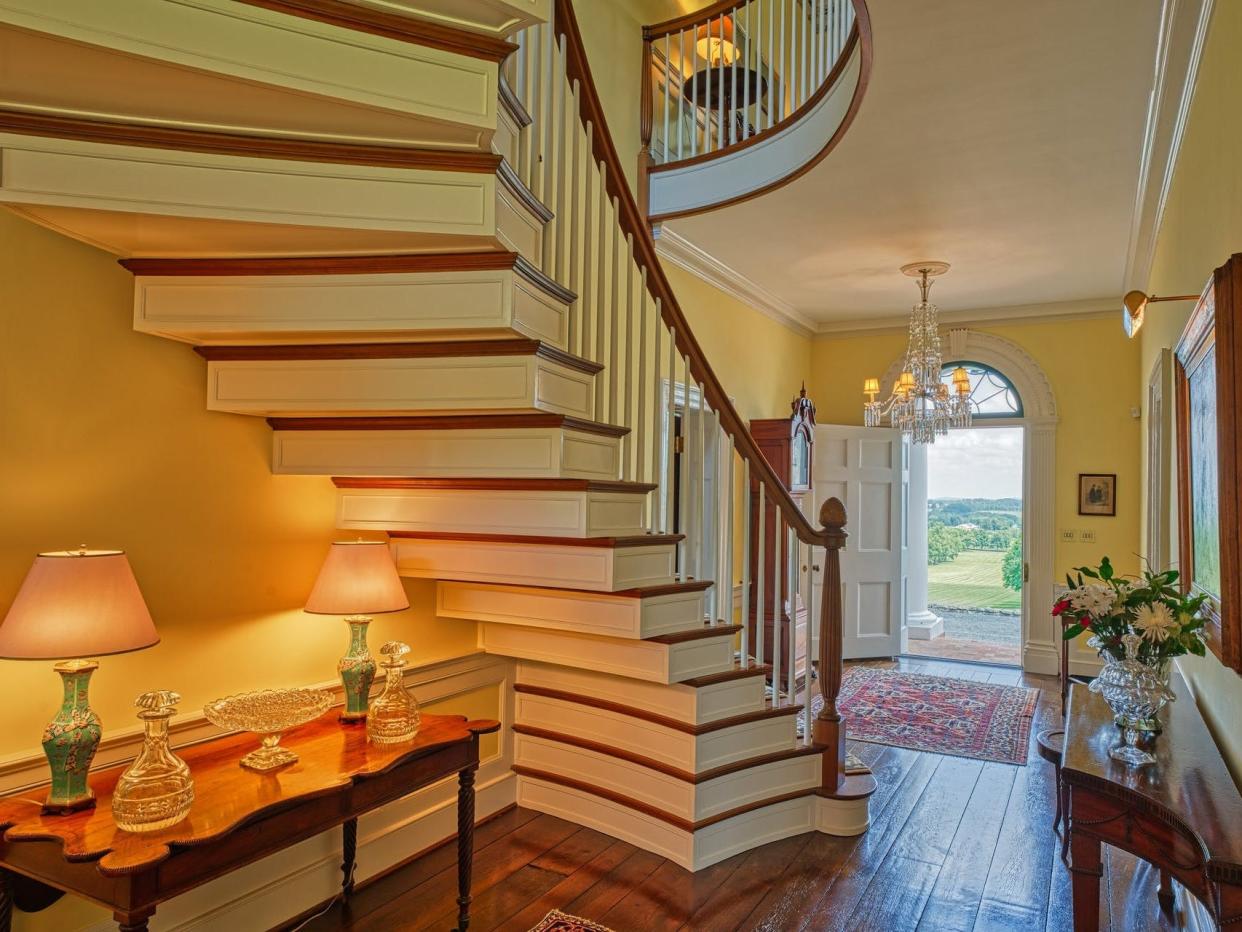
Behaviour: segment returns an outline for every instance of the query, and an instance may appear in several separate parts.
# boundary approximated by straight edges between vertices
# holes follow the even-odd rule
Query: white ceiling
[[[1035,305],[1063,304],[1065,312],[1118,303],[1140,169],[1140,154],[1155,64],[1161,0],[869,0],[875,53],[871,81],[857,118],[834,151],[811,172],[786,187],[740,205],[672,222],[667,226],[826,330],[905,314],[918,293],[897,267],[917,259],[944,259],[954,267],[933,291],[933,298],[946,313]]]

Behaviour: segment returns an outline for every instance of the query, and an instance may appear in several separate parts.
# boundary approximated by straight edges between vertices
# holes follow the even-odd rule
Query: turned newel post
[[[820,521],[826,549],[823,570],[818,659],[818,680],[823,703],[813,726],[813,744],[823,749],[822,791],[831,794],[839,789],[844,779],[846,736],[845,723],[836,706],[843,675],[842,596],[840,553],[848,536],[844,529],[847,517],[843,503],[838,498],[829,498],[820,509]]]

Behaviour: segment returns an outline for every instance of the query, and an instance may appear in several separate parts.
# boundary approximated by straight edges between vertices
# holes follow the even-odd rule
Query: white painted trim
[[[1131,289],[1146,290],[1163,216],[1190,110],[1213,7],[1214,0],[1164,0],[1155,61],[1153,87],[1147,114],[1124,273],[1117,295]]]
[[[450,28],[470,30],[495,37],[504,38],[523,28],[552,19],[551,0],[355,0],[362,5],[374,7],[387,12],[438,22]]]
[[[941,311],[938,316],[941,324],[963,327],[1013,323],[1024,321],[1047,322],[1111,318],[1117,316],[1117,300],[1110,297],[1063,302]],[[848,339],[857,336],[908,332],[909,314],[880,317],[856,316],[845,319],[819,322],[816,326],[816,338]]]
[[[811,337],[816,329],[815,323],[784,300],[723,262],[715,256],[698,246],[663,223],[655,227],[654,234],[657,252],[660,258],[692,274],[759,313],[781,324],[801,336]]]

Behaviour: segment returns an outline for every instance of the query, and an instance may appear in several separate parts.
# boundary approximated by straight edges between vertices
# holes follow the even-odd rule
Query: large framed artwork
[[[1242,492],[1242,431],[1238,430],[1242,412],[1234,387],[1242,366],[1242,253],[1215,271],[1189,319],[1176,347],[1179,543],[1179,567],[1183,589],[1210,597],[1204,607],[1209,616],[1210,648],[1224,664],[1242,673],[1242,595],[1239,578],[1242,531],[1239,527],[1239,496]]]

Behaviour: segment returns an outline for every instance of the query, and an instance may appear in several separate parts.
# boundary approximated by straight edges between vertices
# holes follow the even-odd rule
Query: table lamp
[[[306,613],[344,615],[350,631],[349,651],[337,663],[345,694],[345,710],[340,716],[342,723],[365,723],[370,690],[377,668],[367,646],[367,629],[372,620],[371,615],[405,610],[410,605],[386,541],[359,541],[333,542],[305,607]]]
[[[96,657],[148,648],[160,640],[126,557],[123,551],[85,550],[39,553],[0,628],[0,658],[31,660]],[[51,787],[43,812],[62,814],[95,806],[87,775],[101,737],[101,722],[88,703],[89,679],[99,665],[96,660],[73,659],[57,663],[53,669],[62,677],[64,696],[60,711],[45,729],[42,742],[51,770]]]

